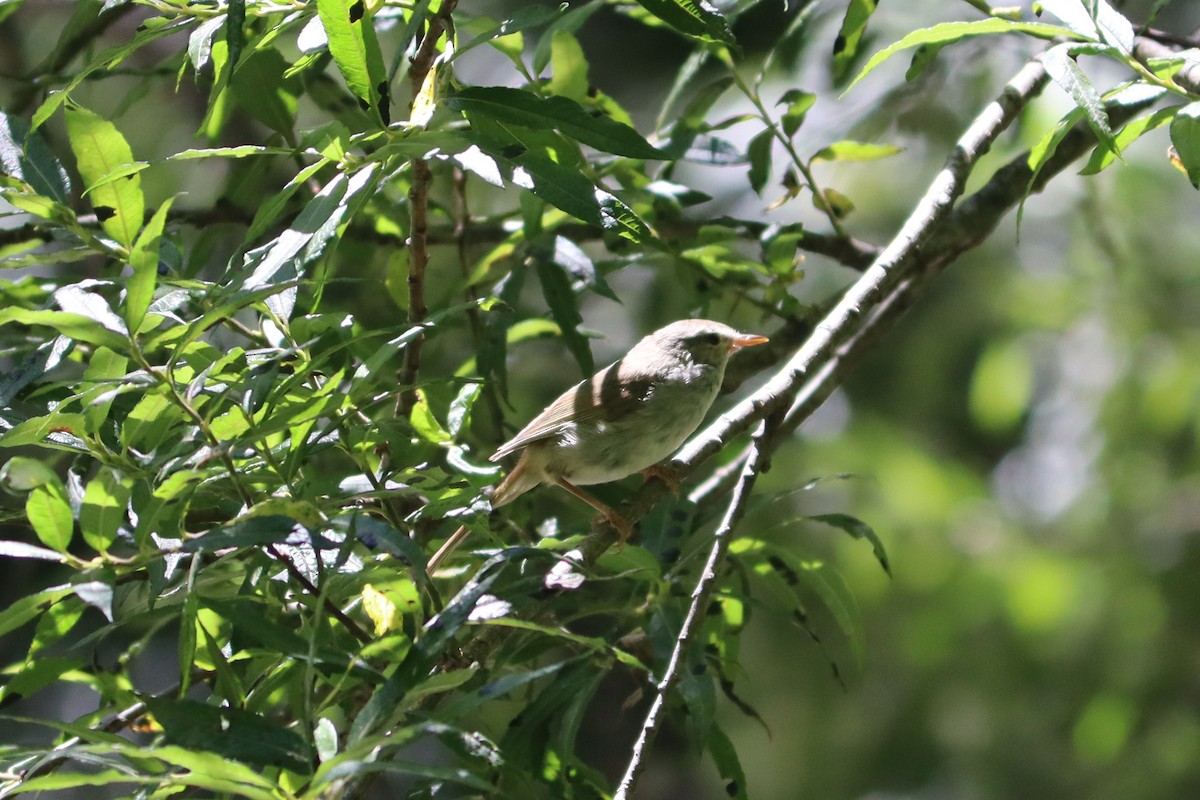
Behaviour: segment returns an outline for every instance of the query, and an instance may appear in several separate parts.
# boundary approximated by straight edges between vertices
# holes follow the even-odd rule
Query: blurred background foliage
[[[736,657],[736,699],[715,700],[718,723],[736,747],[751,798],[1183,798],[1200,796],[1200,292],[1196,191],[1168,161],[1166,127],[1149,133],[1099,176],[1060,175],[987,239],[952,266],[773,460],[758,488],[762,501],[739,530],[829,567],[846,607],[831,614],[827,595],[800,581],[809,620],[798,627],[790,604],[752,596]],[[855,204],[842,223],[856,239],[885,244],[924,190],[963,128],[1042,42],[1015,36],[983,37],[949,47],[913,82],[904,81],[905,59],[893,59],[844,96],[839,92],[867,55],[922,26],[979,16],[966,1],[887,4],[872,16],[856,63],[836,66],[830,55],[848,4],[719,3],[742,50],[736,66],[747,81],[777,47],[762,93],[771,99],[797,87],[819,96],[795,142],[807,156],[841,138],[899,146],[903,153],[879,161],[815,164],[818,180]],[[675,318],[701,314],[772,333],[780,310],[822,303],[856,274],[826,258],[809,254],[780,288],[731,260],[758,256],[748,247],[686,259],[586,231],[573,239],[595,266],[598,287],[579,296],[579,313],[595,364],[608,363],[642,335]],[[258,143],[286,146],[293,135],[359,110],[317,101],[337,70],[278,80],[296,44],[258,55],[265,79],[237,85],[216,140],[203,137],[208,94],[189,72],[177,83],[179,40],[165,38],[131,65],[77,85],[71,99],[118,124],[136,158],[155,159],[193,147]],[[173,236],[178,276],[208,276],[242,246],[246,220],[297,172],[287,159],[210,160],[159,164],[140,175],[149,213],[171,195],[181,226]],[[576,32],[588,84],[611,98],[640,132],[663,131],[662,100],[695,44],[625,8],[602,3]],[[325,314],[350,313],[364,332],[405,329],[405,185],[369,199],[369,225],[346,230],[319,296],[301,301]],[[32,0],[0,5],[0,100],[6,114],[28,119],[45,95],[42,87],[18,80],[53,58],[78,4]],[[501,441],[498,416],[518,426],[582,372],[570,347],[550,327],[509,349],[507,401],[474,416],[478,441]],[[734,217],[826,229],[827,221],[805,196],[770,211],[766,207],[785,192],[779,152],[761,197],[749,187],[747,165],[678,164],[670,180],[711,197],[690,218]],[[611,782],[621,772],[648,688],[640,672],[614,670],[592,687],[598,694],[580,722],[577,755]],[[681,713],[659,738],[638,798],[724,798],[727,786]],[[434,312],[462,302],[463,270],[495,263],[497,241],[470,242],[461,260],[448,235],[433,248],[426,301]],[[1051,86],[1000,141],[974,181],[1038,142],[1073,102]],[[7,705],[6,714],[71,721],[96,709],[95,686],[66,679]],[[423,376],[470,374],[477,343],[461,315],[441,328],[423,349]],[[2,605],[68,579],[69,568],[3,558]],[[455,63],[455,78],[465,84],[524,84],[503,51],[480,46]],[[171,627],[129,669],[146,692],[162,691],[179,679]],[[1182,35],[1200,27],[1194,3],[1117,3],[1129,19]],[[890,580],[865,544],[796,515],[851,513],[879,533],[892,563]],[[577,529],[585,517],[569,500],[541,491],[517,517],[531,527],[555,514]],[[506,296],[516,321],[549,319],[542,287],[531,279]],[[481,218],[511,210],[514,190],[473,182],[469,210]],[[101,36],[106,45],[128,41],[163,2],[138,4]],[[461,3],[460,35],[476,15],[506,20],[531,3]],[[449,172],[436,174],[434,224],[441,235],[453,228]],[[42,134],[65,161],[68,140],[61,113],[48,119]],[[499,738],[516,707],[501,701],[479,723]],[[442,416],[458,386],[429,378],[430,405]],[[724,94],[709,120],[751,113],[745,97]],[[683,216],[646,201],[637,210],[665,231]],[[84,262],[28,267],[20,277],[77,269],[98,277],[101,267]],[[750,120],[722,132],[740,150],[762,129]],[[25,627],[5,636],[5,653],[25,653],[33,633]],[[637,589],[599,596],[614,607],[646,599]],[[787,47],[777,37],[800,13],[808,21]],[[1113,64],[1088,62],[1106,87],[1120,72]],[[410,790],[400,778],[374,787],[381,798]],[[14,723],[7,744],[45,740]],[[3,539],[33,539],[11,515]],[[100,612],[88,608],[82,632],[103,628]],[[348,464],[327,464],[326,481],[344,478]],[[636,482],[598,490],[616,501]],[[699,74],[715,80],[725,69],[710,62]]]

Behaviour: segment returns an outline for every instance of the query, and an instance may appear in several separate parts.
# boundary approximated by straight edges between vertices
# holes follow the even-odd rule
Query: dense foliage
[[[1032,7],[876,8],[874,0],[804,4],[651,0],[550,4],[356,0],[87,0],[64,4],[0,1],[6,51],[0,125],[0,447],[3,673],[0,797],[37,792],[329,799],[378,791],[417,797],[625,797],[648,768],[640,797],[860,796],[878,789],[971,797],[1180,797],[1200,787],[1200,726],[1177,698],[1194,691],[1196,544],[1197,290],[1185,226],[1200,170],[1200,43],[1155,28],[1184,23],[1167,1],[1118,10],[1106,0],[1055,0]],[[485,492],[503,472],[486,457],[551,397],[665,321],[705,316],[771,335],[771,345],[737,355],[725,388],[744,397],[679,454],[682,494],[633,479],[596,490],[640,525],[636,541],[614,548],[614,532],[565,494],[545,489],[490,515]],[[1056,262],[1022,269],[1009,249],[971,252],[1019,213],[1024,252]],[[1044,202],[1036,192],[1089,181],[1119,188],[1112,212],[1097,195]],[[460,523],[474,538],[430,575],[425,560]],[[1067,105],[1034,102],[1053,83]],[[802,440],[795,430],[832,396]]]

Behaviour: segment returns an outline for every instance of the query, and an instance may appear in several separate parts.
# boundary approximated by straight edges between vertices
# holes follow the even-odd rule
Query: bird
[[[735,351],[769,341],[764,335],[742,333],[725,324],[705,319],[682,319],[646,335],[620,359],[567,390],[489,457],[494,463],[519,452],[518,461],[493,492],[489,501],[493,509],[501,507],[541,484],[555,484],[590,505],[618,531],[622,543],[631,535],[632,526],[614,509],[578,487],[617,481],[636,472],[659,477],[676,489],[673,471],[658,464],[672,454],[699,426],[719,392],[729,358]],[[465,525],[457,529],[426,563],[429,574],[469,535]]]

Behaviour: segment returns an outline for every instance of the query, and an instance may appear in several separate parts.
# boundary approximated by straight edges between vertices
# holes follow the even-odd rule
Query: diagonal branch
[[[874,315],[896,304],[903,308],[906,293],[894,294],[936,261],[937,252],[927,246],[938,227],[948,220],[973,168],[1026,105],[1044,86],[1048,79],[1039,57],[1034,57],[1011,79],[999,96],[980,113],[956,143],[945,164],[896,236],[838,301],[804,343],[764,386],[728,411],[688,442],[672,461],[672,466],[685,476],[763,418],[787,410],[815,376],[826,376],[811,390],[823,400],[837,383],[828,383],[830,377],[844,373],[844,368],[829,367],[846,359],[845,347],[864,340],[856,335]],[[567,557],[589,564],[616,541],[616,531],[603,524]],[[661,497],[665,488],[651,481],[624,504],[620,511],[629,521],[640,519]],[[548,586],[566,587],[578,584],[579,576],[565,559],[554,567],[546,580]],[[1012,205],[991,209],[991,228]],[[792,414],[793,426],[803,420]]]
[[[1035,176],[1029,167],[1028,153],[1023,153],[998,170],[979,191],[955,205],[974,166],[1048,79],[1036,56],[1006,85],[999,98],[983,110],[957,142],[947,162],[899,233],[834,307],[805,342],[767,384],[698,433],[673,460],[672,465],[684,477],[757,422],[783,407],[789,407],[783,421],[763,445],[769,452],[819,407],[868,348],[921,296],[927,284],[960,255],[984,241],[1006,214],[1032,192],[1040,192],[1048,182],[1097,144],[1087,124],[1080,123],[1061,140],[1053,155]],[[602,524],[566,557],[584,564],[591,564],[617,540],[616,531]],[[641,518],[665,495],[666,487],[650,481],[621,506],[620,513],[631,522]],[[565,559],[545,579],[548,586],[576,586],[581,577]],[[1142,60],[1173,55],[1171,48],[1139,37],[1134,55]],[[1200,69],[1181,71],[1174,80],[1192,91],[1200,90]],[[1149,101],[1113,112],[1115,124],[1149,105]]]
[[[703,571],[693,591],[688,611],[676,640],[666,670],[656,687],[656,696],[644,720],[625,773],[613,800],[628,800],[645,765],[648,751],[663,720],[668,695],[680,678],[688,649],[699,632],[708,607],[708,599],[718,576],[718,569],[732,540],[733,530],[744,514],[760,469],[762,450],[757,444],[768,433],[769,427],[765,421],[760,426],[721,523],[714,536],[714,541]]]

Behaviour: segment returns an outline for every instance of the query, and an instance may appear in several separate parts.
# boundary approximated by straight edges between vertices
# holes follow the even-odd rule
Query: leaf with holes
[[[115,171],[123,165],[135,163],[132,152],[126,140],[113,123],[86,109],[72,104],[65,111],[67,133],[84,183],[92,187],[90,200],[104,231],[126,247],[132,245],[142,225],[144,205],[140,176],[134,174],[104,184],[94,185],[97,180]]]

